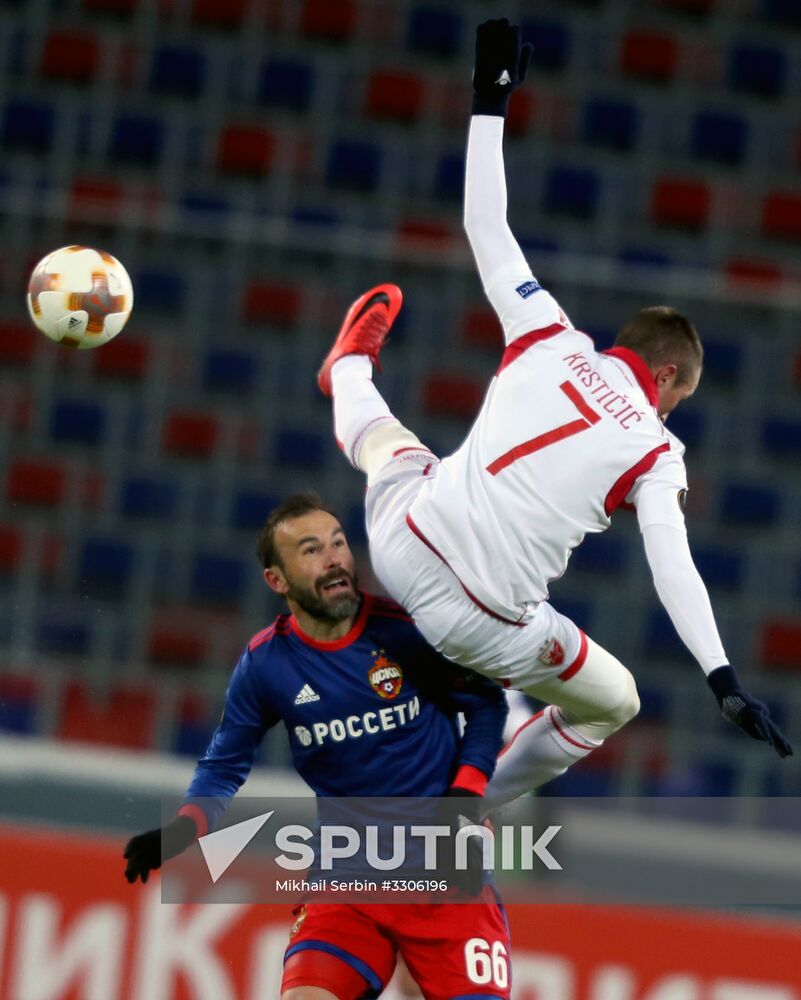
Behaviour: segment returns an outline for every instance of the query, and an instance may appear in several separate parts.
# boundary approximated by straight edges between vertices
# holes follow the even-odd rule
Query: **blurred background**
[[[317,391],[313,377],[350,301],[376,281],[396,281],[406,295],[379,384],[394,410],[439,454],[457,446],[471,422],[502,351],[499,325],[484,299],[461,229],[461,196],[474,26],[490,15],[515,18],[535,48],[527,85],[512,98],[505,142],[511,224],[537,274],[577,325],[608,347],[618,326],[641,306],[666,302],[687,313],[705,341],[706,365],[700,391],[669,419],[687,446],[689,535],[732,661],[796,745],[801,726],[801,9],[798,0],[544,0],[535,3],[339,0],[0,0],[0,812],[0,939],[8,942],[6,980],[0,950],[0,995],[20,999],[203,996],[213,976],[166,987],[143,959],[137,986],[111,988],[112,972],[85,972],[70,948],[88,925],[86,888],[61,889],[49,918],[34,911],[32,945],[4,909],[58,882],[57,844],[76,836],[92,891],[136,908],[117,862],[118,843],[144,824],[157,824],[159,796],[180,793],[216,721],[231,668],[247,639],[283,610],[261,581],[254,540],[269,508],[293,490],[315,488],[337,507],[370,588],[363,524],[363,481],[333,445],[329,404]],[[548,789],[549,795],[801,796],[801,755],[783,762],[722,721],[699,668],[680,644],[652,589],[634,518],[620,511],[610,532],[588,539],[552,591],[552,602],[627,664],[637,677],[644,709],[635,722]],[[133,278],[136,306],[125,332],[101,350],[61,350],[34,331],[24,311],[28,271],[46,252],[72,242],[99,247],[121,258]],[[267,736],[255,790],[268,795],[289,762],[283,729]],[[591,997],[591,973],[577,967],[574,983],[547,994],[545,972],[522,998]],[[651,979],[605,986],[604,1000],[637,998]],[[55,915],[64,908],[83,923],[58,945]],[[748,829],[765,822],[764,810],[742,806],[730,821]],[[729,936],[725,951],[756,956],[764,946],[735,947]],[[10,961],[13,948],[32,961],[29,974]],[[56,970],[45,984],[41,974],[48,947]],[[519,934],[543,932],[537,910]],[[28,866],[12,862],[24,845],[31,852]]]

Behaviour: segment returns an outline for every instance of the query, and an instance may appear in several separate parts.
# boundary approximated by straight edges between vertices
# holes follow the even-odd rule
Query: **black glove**
[[[450,887],[457,888],[471,896],[479,896],[483,890],[484,880],[483,855],[483,842],[477,837],[467,837],[466,868],[457,870],[455,863],[455,838],[458,831],[464,826],[481,825],[485,798],[475,792],[457,787],[450,787],[442,801],[442,817],[444,824],[450,826],[452,835],[446,849],[446,862],[442,874],[447,876]]]
[[[176,856],[184,851],[197,838],[197,826],[190,816],[179,816],[164,828],[154,829],[133,837],[127,843],[123,855],[127,860],[125,875],[129,883],[133,883],[141,876],[142,882],[147,883],[150,871],[160,868],[162,862]]]
[[[474,92],[472,113],[505,117],[509,98],[513,90],[524,80],[533,47],[529,44],[520,45],[520,27],[511,25],[506,18],[487,20],[478,27],[476,33],[476,50],[473,83]]]
[[[771,720],[767,707],[752,696],[741,687],[734,669],[727,665],[715,669],[707,677],[709,685],[716,697],[724,717],[755,739],[767,742],[781,758],[793,755],[792,746]]]

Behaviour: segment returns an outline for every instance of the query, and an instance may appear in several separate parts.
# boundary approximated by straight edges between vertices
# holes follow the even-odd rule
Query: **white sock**
[[[571,765],[599,747],[603,741],[589,738],[577,732],[564,719],[558,707],[552,705],[533,716],[516,732],[511,742],[501,751],[495,773],[485,792],[489,811],[522,795],[563,774]]]
[[[372,381],[372,362],[366,354],[351,354],[339,359],[331,369],[332,390],[334,405],[334,428],[337,442],[351,463],[359,469],[358,453],[367,432],[382,423],[395,419]]]

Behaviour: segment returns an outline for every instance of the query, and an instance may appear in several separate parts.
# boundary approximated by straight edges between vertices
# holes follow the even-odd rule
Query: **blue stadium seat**
[[[796,0],[762,0],[761,7],[761,13],[767,20],[774,21],[781,24],[789,24],[797,27],[801,27],[801,7]]]
[[[547,211],[589,219],[593,217],[597,208],[600,191],[600,179],[595,170],[566,167],[554,167],[548,173],[546,179],[544,206]]]
[[[441,4],[427,4],[414,7],[409,16],[407,32],[407,47],[414,51],[445,57],[453,56],[461,51],[463,24],[462,19],[452,6]]]
[[[687,447],[692,449],[701,445],[704,437],[706,421],[705,411],[699,408],[699,404],[686,403],[672,411],[670,416],[668,426],[671,432],[675,434]]]
[[[381,149],[375,144],[365,140],[338,139],[332,144],[328,156],[326,170],[326,182],[333,187],[360,191],[367,193],[375,190],[379,182],[383,156]]]
[[[192,216],[199,218],[205,217],[206,221],[218,221],[231,212],[231,202],[217,193],[206,193],[194,192],[185,194],[180,200],[180,205],[185,215]]]
[[[730,85],[734,90],[750,93],[767,98],[774,98],[780,96],[785,86],[787,71],[787,62],[785,54],[780,49],[762,45],[744,43],[733,48],[730,55],[728,76]]]
[[[138,311],[145,310],[179,312],[183,308],[187,290],[185,278],[180,274],[160,266],[140,270],[135,280],[136,300],[136,307]]]
[[[606,797],[615,793],[617,779],[614,772],[591,767],[582,767],[575,765],[559,777],[549,782],[537,791],[537,797]]]
[[[764,420],[761,428],[760,439],[763,449],[773,457],[801,460],[801,421],[778,418]]]
[[[773,525],[778,521],[781,510],[781,501],[779,493],[774,488],[743,483],[729,483],[723,489],[720,502],[720,517],[725,521],[732,524],[762,527]]]
[[[310,431],[295,429],[281,429],[275,439],[274,460],[277,466],[291,465],[318,470],[323,467],[330,448],[330,441],[327,436]]]
[[[36,685],[32,678],[23,677],[19,678],[6,678],[0,678],[0,730],[22,733],[29,733],[35,730],[37,718]]]
[[[351,506],[347,511],[346,515],[342,521],[342,525],[349,543],[351,547],[358,546],[366,546],[367,542],[367,537],[366,533],[364,503],[359,503]]]
[[[268,514],[281,500],[273,494],[252,490],[243,490],[234,496],[231,517],[231,523],[234,528],[250,532],[257,531],[264,523]]]
[[[553,604],[559,612],[567,617],[579,627],[588,632],[593,631],[593,606],[591,602],[586,600],[559,597]]]
[[[50,420],[50,437],[54,442],[88,445],[97,445],[102,442],[106,428],[106,412],[101,404],[81,400],[59,399],[52,406]]]
[[[645,635],[645,654],[656,659],[672,659],[676,658],[685,660],[690,655],[677,634],[666,612],[661,606],[656,606],[647,616]]]
[[[48,610],[40,616],[36,630],[36,648],[38,653],[75,656],[84,656],[89,653],[92,637],[91,629],[87,621],[58,611]]]
[[[570,59],[571,40],[568,27],[562,20],[538,19],[524,19],[521,23],[521,39],[534,45],[530,63],[537,69],[547,71],[558,71],[564,69]]]
[[[625,572],[627,567],[629,551],[625,539],[607,533],[589,534],[583,544],[574,550],[570,558],[570,565],[571,573],[576,570],[601,575],[616,575]]]
[[[463,152],[445,152],[438,161],[434,180],[433,195],[439,201],[460,202],[463,196],[465,167],[465,156]]]
[[[235,557],[199,552],[193,558],[191,570],[190,599],[200,603],[231,607],[236,606],[244,597],[252,567],[251,562]]]
[[[717,546],[702,545],[693,547],[693,558],[700,575],[708,586],[733,591],[741,590],[744,582],[745,574],[745,559],[742,552]]]
[[[84,542],[79,561],[77,586],[80,592],[93,597],[105,597],[115,599],[125,598],[130,582],[134,565],[134,549],[129,543],[114,539],[91,537]]]
[[[662,687],[651,687],[645,682],[638,680],[637,685],[641,706],[638,716],[638,720],[664,721],[669,718],[670,698]]]
[[[333,228],[340,224],[340,216],[336,211],[328,206],[324,207],[305,205],[297,205],[291,210],[290,219],[301,227],[310,227]]]
[[[747,120],[741,115],[733,113],[715,112],[700,112],[694,117],[691,142],[692,153],[697,158],[732,165],[741,163],[746,155],[749,128]]]
[[[247,392],[253,388],[258,372],[258,361],[255,355],[249,352],[228,350],[212,350],[207,355],[204,362],[202,382],[204,389],[212,391],[224,391]]]
[[[164,142],[164,126],[161,120],[149,115],[120,114],[114,121],[109,148],[109,155],[116,162],[152,167],[157,166],[162,153]]]
[[[120,494],[120,511],[123,516],[145,518],[158,520],[172,518],[176,513],[179,494],[178,486],[174,481],[143,475],[127,477],[122,483]]]
[[[311,63],[304,60],[281,57],[275,57],[268,60],[263,64],[257,93],[259,101],[271,107],[279,107],[297,111],[306,111],[311,103],[314,86],[314,71]]]
[[[164,44],[154,50],[150,81],[151,89],[160,94],[170,94],[190,98],[197,98],[202,92],[206,82],[207,72],[206,55],[193,47],[184,45]]]
[[[669,255],[661,251],[649,248],[629,247],[622,250],[618,255],[620,260],[624,263],[638,265],[655,268],[660,267],[669,267],[673,265],[673,260]]]
[[[583,139],[587,144],[622,150],[631,149],[637,142],[639,127],[639,110],[633,102],[601,98],[596,98],[588,101],[585,106],[583,118]]]
[[[722,385],[733,386],[739,381],[743,366],[743,355],[742,346],[738,343],[730,341],[717,341],[704,338],[704,354],[703,377],[705,383],[710,380]]]
[[[41,101],[21,99],[13,99],[6,102],[3,118],[2,143],[6,148],[23,149],[33,152],[43,153],[49,150],[53,140],[55,128],[55,112],[51,106]]]

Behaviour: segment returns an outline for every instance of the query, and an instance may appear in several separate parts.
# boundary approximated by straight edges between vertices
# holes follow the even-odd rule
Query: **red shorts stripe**
[[[586,660],[588,649],[588,644],[586,634],[581,630],[579,630],[580,640],[580,645],[578,653],[575,660],[563,671],[558,675],[558,679],[562,681],[567,681],[578,673]]]
[[[562,738],[567,742],[580,749],[587,751],[591,751],[597,749],[597,747],[580,742],[568,735],[560,724],[557,718],[559,711],[556,706],[551,706],[550,716],[554,727]],[[568,724],[563,719],[564,725]]]

